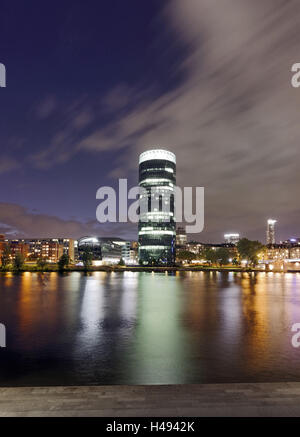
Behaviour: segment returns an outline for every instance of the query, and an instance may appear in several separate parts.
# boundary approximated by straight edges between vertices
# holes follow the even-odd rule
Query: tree
[[[258,255],[263,249],[264,251],[264,245],[258,241],[253,241],[246,239],[248,238],[243,238],[237,243],[237,247],[239,254],[241,258],[246,260],[252,265],[256,265],[258,262]]]
[[[186,250],[178,250],[176,254],[176,259],[177,257],[178,261],[185,261],[189,262],[193,261],[196,257],[194,253]]]
[[[125,266],[125,262],[124,262],[123,258],[121,258],[118,264],[120,266]]]
[[[24,256],[20,253],[16,253],[16,254],[13,261],[13,268],[18,271],[22,270],[22,269],[24,265]]]
[[[67,266],[68,268],[68,266],[70,262],[69,256],[67,254],[63,254],[60,258],[58,262],[59,271],[60,270],[64,270]]]
[[[38,258],[37,261],[37,265],[39,269],[43,270],[47,267],[47,263],[48,264],[46,259],[41,257],[42,258]]]
[[[10,248],[8,244],[5,244],[2,254],[1,259],[1,264],[3,269],[5,269],[10,263],[10,259],[11,253]]]
[[[238,266],[240,263],[238,258],[236,257],[234,257],[232,261],[232,264],[236,266]]]
[[[207,261],[213,264],[216,264],[218,259],[217,255],[217,251],[211,248],[206,248],[204,251],[204,257],[206,260]]]
[[[88,249],[84,249],[83,253],[82,254],[82,261],[85,269],[86,269],[92,265],[93,256],[92,252]]]
[[[230,253],[228,249],[224,247],[221,247],[216,250],[216,256],[217,262],[218,262],[220,266],[229,264]]]

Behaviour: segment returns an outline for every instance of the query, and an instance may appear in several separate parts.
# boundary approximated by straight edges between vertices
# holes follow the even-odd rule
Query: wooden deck
[[[42,387],[0,388],[0,417],[25,416],[34,417],[51,416],[55,417],[72,416],[89,417],[93,416],[116,417],[160,417],[164,416],[173,417],[238,416],[256,417],[265,416],[271,417],[278,416],[300,416],[300,383],[251,383],[247,384],[178,385],[136,386],[106,386],[64,387]]]

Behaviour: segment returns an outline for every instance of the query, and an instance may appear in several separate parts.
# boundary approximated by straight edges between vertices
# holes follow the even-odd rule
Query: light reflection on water
[[[0,385],[134,384],[238,382],[300,380],[300,350],[291,347],[291,325],[300,321],[300,274],[262,273],[176,272],[175,274],[135,272],[114,273],[98,272],[85,275],[78,272],[68,274],[46,273],[0,274],[0,322],[5,324],[7,329],[7,349],[0,349]]]

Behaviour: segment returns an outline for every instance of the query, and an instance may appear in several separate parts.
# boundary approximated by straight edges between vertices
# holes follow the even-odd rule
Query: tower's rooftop
[[[167,150],[163,149],[152,149],[144,152],[140,154],[139,159],[139,164],[140,164],[145,161],[157,159],[166,160],[170,161],[176,164],[176,158],[175,154]]]

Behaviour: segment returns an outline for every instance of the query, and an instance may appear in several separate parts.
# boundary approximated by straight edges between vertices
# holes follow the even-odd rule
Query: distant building
[[[270,245],[265,251],[262,258],[265,260],[272,260],[272,261],[288,259],[294,256],[296,254],[292,252],[290,252],[289,246],[282,244],[276,244],[274,245]]]
[[[177,247],[182,249],[186,247],[187,243],[187,237],[186,233],[185,228],[182,227],[178,227],[176,231],[176,245]]]
[[[260,258],[264,260],[300,260],[300,244],[296,243],[292,243],[288,242],[290,243],[285,243],[270,245],[264,250],[261,257]]]
[[[41,258],[45,259],[48,263],[57,263],[62,255],[64,253],[68,255],[73,262],[75,256],[74,251],[74,239],[53,238],[43,239],[38,239],[8,239],[4,241],[9,246],[11,254],[11,258],[15,258],[16,254],[19,253],[24,257],[25,261],[30,262],[35,262]]]
[[[131,248],[130,253],[130,258],[128,264],[129,265],[133,265],[138,264],[138,251],[137,251],[133,248]]]
[[[25,242],[21,240],[9,240],[8,244],[9,244],[11,258],[14,259],[18,253],[19,254],[22,255],[25,260],[28,256],[29,250],[29,245]]]
[[[63,254],[63,245],[61,244],[57,241],[52,241],[44,240],[43,242],[42,240],[41,251],[41,257],[51,263],[57,263],[60,258]]]
[[[5,241],[5,236],[1,234],[0,235],[0,266],[2,262],[1,259],[5,245],[6,244]]]
[[[122,246],[121,253],[122,258],[126,265],[130,260],[130,256],[131,242],[126,240]]]
[[[230,262],[231,262],[233,258],[237,257],[238,253],[236,245],[231,243],[220,243],[222,244],[214,243],[208,243],[192,242],[188,242],[185,250],[194,254],[195,256],[192,262],[195,263],[201,262],[199,263],[205,262],[205,253],[206,249],[210,249],[216,251],[221,248],[225,248],[228,249],[229,258]],[[176,253],[180,255],[180,250]],[[180,259],[179,257],[178,260]]]
[[[225,243],[232,244],[236,245],[239,241],[240,239],[240,234],[236,233],[226,233],[228,234],[224,234],[224,239]]]
[[[29,246],[29,251],[28,258],[32,261],[41,258],[45,259],[49,262],[53,263],[57,263],[62,255],[64,254],[68,255],[71,261],[75,261],[74,244],[74,240],[65,238],[50,238],[46,239],[36,239],[24,240]]]
[[[175,204],[174,189],[176,182],[176,158],[174,154],[166,150],[158,149],[153,150],[149,150],[141,154],[139,158],[139,186],[147,192],[140,196],[140,204],[145,206],[144,211],[141,210],[138,232],[139,232],[139,258],[142,264],[152,263],[173,264],[175,259],[176,227],[174,213]]]
[[[284,271],[300,271],[300,244],[296,243],[291,243],[288,239],[289,243],[287,244],[273,244],[268,246],[259,257],[259,265],[264,266],[267,270]]]
[[[126,266],[127,265],[133,265],[138,264],[138,259],[137,242],[125,241],[123,245],[122,246],[122,258]]]
[[[78,256],[81,261],[84,250],[87,250],[91,252],[93,256],[93,265],[110,264],[115,264],[119,263],[122,256],[122,251],[127,242],[119,238],[112,238],[90,237],[83,237],[78,240],[77,244]]]
[[[236,254],[237,250],[236,245],[235,245],[231,243],[208,243],[192,242],[188,242],[186,246],[186,250],[200,256],[202,255],[205,249],[209,249],[216,250],[221,248],[225,248],[229,249],[232,254]]]
[[[58,239],[58,243],[62,245],[63,247],[63,253],[69,256],[69,257],[71,261],[75,261],[75,243],[74,239],[65,238],[63,239]]]
[[[277,221],[277,220],[272,219],[268,219],[267,224],[266,241],[267,245],[273,245],[276,243],[275,238],[275,225]]]
[[[137,241],[133,241],[131,242],[130,257],[130,264],[138,264],[139,260],[138,255],[138,243]]]
[[[205,246],[203,243],[195,242],[188,242],[186,245],[186,250],[195,254],[199,254],[200,252]]]
[[[286,245],[300,245],[300,238],[291,238],[287,240],[281,242],[281,244]]]
[[[78,259],[81,260],[83,255],[84,251],[88,251],[92,253],[93,258],[94,262],[96,260],[102,260],[102,255],[100,238],[96,237],[85,236],[77,240],[77,247]]]

